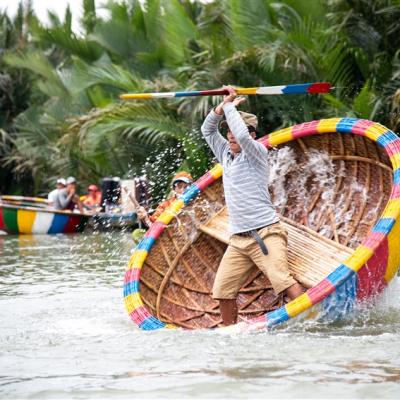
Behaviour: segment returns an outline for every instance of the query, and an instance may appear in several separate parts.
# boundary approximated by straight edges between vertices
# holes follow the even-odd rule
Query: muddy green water
[[[179,398],[246,399],[337,398],[380,399],[400,398],[400,286],[398,277],[376,307],[359,313],[347,322],[332,325],[317,324],[311,321],[292,324],[272,331],[228,336],[210,331],[171,331],[143,332],[134,327],[124,309],[122,289],[124,270],[132,248],[130,234],[116,234],[36,236],[0,236],[0,399],[114,399]]]

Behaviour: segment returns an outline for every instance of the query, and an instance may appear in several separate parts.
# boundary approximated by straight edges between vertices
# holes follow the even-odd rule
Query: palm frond
[[[246,1],[240,0],[233,0],[225,3],[226,4],[232,31],[232,43],[235,50],[241,50],[264,43],[267,36],[268,26],[270,23],[270,17],[267,3],[263,0]]]
[[[374,102],[376,98],[375,94],[372,90],[368,81],[367,81],[364,86],[360,92],[355,98],[353,103],[353,107],[352,107],[356,114],[358,118],[370,119],[372,115],[374,107]]]
[[[36,51],[17,54],[8,54],[3,58],[7,64],[14,67],[28,70],[40,76],[46,83],[39,84],[39,88],[48,96],[57,95],[61,97],[69,94],[67,87],[65,87],[59,75],[57,70],[55,70],[44,54]]]
[[[95,61],[102,55],[102,49],[98,44],[91,40],[86,38],[84,39],[79,37],[69,29],[67,29],[63,25],[52,28],[44,28],[38,25],[33,32],[36,39],[37,40],[48,46],[54,46],[64,51],[68,55],[73,55],[78,56],[84,60],[89,61]]]
[[[124,68],[120,65],[112,63],[108,56],[104,55],[100,60],[90,65],[77,58],[74,59],[74,66],[71,73],[71,79],[69,83],[72,93],[77,93],[90,87],[96,85],[101,85],[124,91],[137,91],[144,87],[140,78]]]
[[[167,64],[174,66],[184,62],[188,54],[188,47],[189,41],[196,38],[197,32],[192,21],[185,12],[184,8],[178,0],[171,0],[163,3],[163,8],[165,12],[165,16],[162,20],[163,34],[161,38],[165,52],[165,57]]]

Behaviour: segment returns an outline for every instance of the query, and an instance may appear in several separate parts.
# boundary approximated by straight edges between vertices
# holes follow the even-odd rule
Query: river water
[[[145,332],[136,329],[124,309],[122,287],[124,270],[132,250],[130,234],[119,233],[103,234],[16,236],[0,236],[0,399],[87,399],[96,398],[113,399],[182,398],[227,399],[260,398],[264,399],[325,398],[387,399],[400,397],[400,283],[397,277],[376,307],[360,312],[347,322],[325,325],[310,321],[293,323],[270,332],[224,335],[211,331],[167,331]]]

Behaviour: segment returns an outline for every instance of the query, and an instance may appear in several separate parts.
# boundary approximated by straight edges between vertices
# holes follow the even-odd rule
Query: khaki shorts
[[[287,232],[280,223],[275,223],[259,230],[258,233],[265,243],[268,250],[268,255],[264,255],[259,245],[254,238],[235,235],[231,236],[228,247],[220,263],[215,279],[213,287],[213,298],[218,299],[235,299],[240,289],[246,281],[249,275],[256,265],[268,278],[276,294],[280,293],[289,287],[296,283],[296,281],[289,272],[287,260]]]

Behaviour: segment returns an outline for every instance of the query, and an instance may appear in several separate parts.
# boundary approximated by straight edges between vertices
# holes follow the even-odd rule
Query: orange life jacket
[[[101,192],[99,191],[97,192],[95,192],[94,195],[88,195],[84,196],[83,200],[83,204],[89,206],[100,206],[101,204]]]

